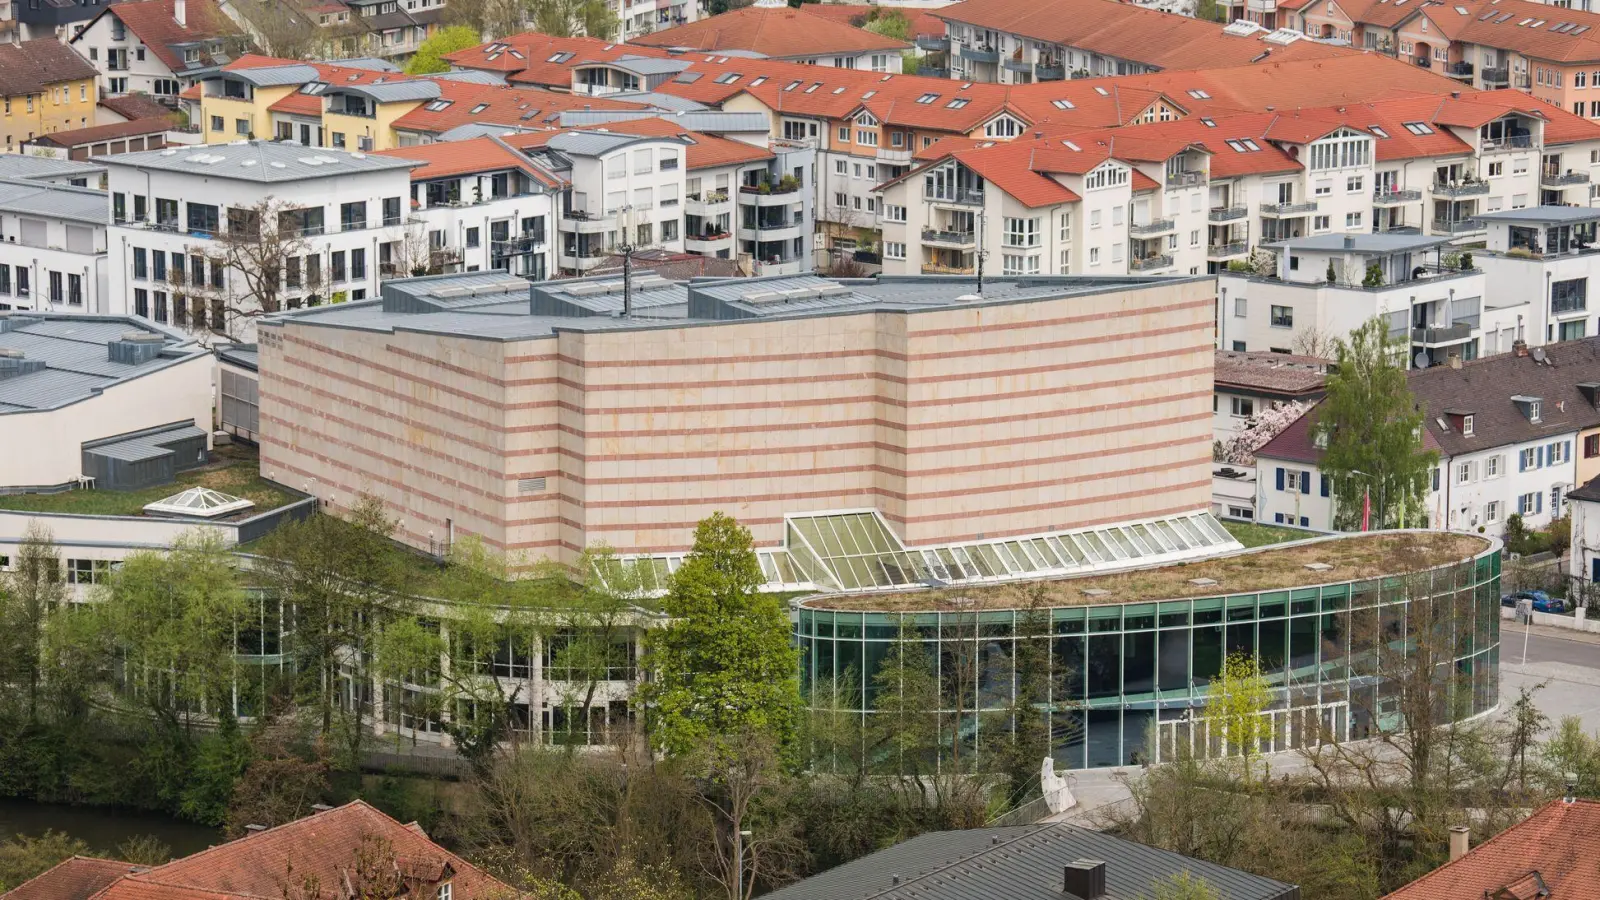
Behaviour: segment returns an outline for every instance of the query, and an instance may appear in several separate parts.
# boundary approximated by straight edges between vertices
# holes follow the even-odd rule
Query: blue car
[[[1531,600],[1532,609],[1536,612],[1549,613],[1565,613],[1565,604],[1562,599],[1550,597],[1547,593],[1541,590],[1528,590],[1502,596],[1502,606],[1515,607],[1518,601],[1524,599]]]

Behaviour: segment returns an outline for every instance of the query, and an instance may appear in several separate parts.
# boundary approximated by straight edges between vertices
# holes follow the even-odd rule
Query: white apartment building
[[[1532,350],[1520,345],[1512,352],[1466,362],[1410,372],[1408,383],[1425,412],[1423,443],[1440,454],[1425,503],[1426,526],[1502,534],[1509,516],[1520,515],[1527,527],[1539,530],[1566,513],[1567,495],[1581,481],[1579,475],[1600,464],[1600,339],[1592,338]],[[1328,483],[1316,465],[1321,452],[1312,437],[1315,408],[1258,451],[1258,520],[1332,529],[1336,513]],[[1406,525],[1420,525],[1410,511]]]
[[[1508,350],[1514,338],[1521,337],[1530,345],[1548,344],[1600,334],[1600,318],[1592,325],[1587,301],[1588,285],[1593,279],[1600,285],[1600,243],[1596,239],[1596,223],[1600,223],[1600,208],[1584,206],[1539,206],[1482,215],[1478,220],[1486,229],[1486,248],[1474,252],[1474,264],[1486,273],[1486,289],[1491,296],[1526,297],[1516,329],[1505,330],[1498,342],[1499,349]]]
[[[1234,351],[1290,353],[1323,346],[1378,316],[1389,321],[1391,334],[1409,337],[1408,359],[1415,369],[1444,363],[1452,356],[1467,360],[1498,349],[1494,343],[1502,329],[1514,327],[1528,304],[1524,298],[1510,296],[1499,302],[1486,294],[1484,272],[1462,266],[1477,259],[1449,249],[1449,238],[1420,235],[1368,233],[1304,237],[1266,245],[1277,254],[1271,275],[1226,271],[1218,276],[1218,335],[1222,348]]]
[[[1600,482],[1590,480],[1569,493],[1569,506],[1571,518],[1571,540],[1569,558],[1569,571],[1572,576],[1600,582]]]
[[[254,140],[108,156],[111,210],[108,269],[113,308],[196,331],[211,330],[248,342],[253,339],[254,317],[262,311],[247,268],[260,263],[262,251],[282,261],[281,305],[288,308],[376,296],[382,259],[401,255],[408,239],[407,209],[413,160]],[[253,252],[242,249],[253,242],[229,240],[227,236],[261,233],[274,249]]]
[[[107,195],[98,190],[0,177],[0,311],[25,310],[102,314],[126,314],[126,310],[116,306],[107,285],[107,229],[109,218]]]
[[[237,51],[239,28],[222,11],[215,0],[140,0],[132,4],[108,5],[67,43],[99,71],[97,82],[102,97],[142,93],[176,106],[178,94],[204,75],[213,74]]]

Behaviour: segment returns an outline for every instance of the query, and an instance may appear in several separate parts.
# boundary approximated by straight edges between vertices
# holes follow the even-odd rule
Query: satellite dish
[[[1413,362],[1414,368],[1420,369],[1427,368],[1427,355],[1425,351],[1423,352],[1418,352],[1414,358]]]

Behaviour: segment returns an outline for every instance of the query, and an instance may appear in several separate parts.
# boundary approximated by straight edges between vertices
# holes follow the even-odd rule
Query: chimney
[[[267,831],[267,826],[259,824],[252,824],[254,823],[245,825],[245,830],[250,833],[257,833]]]
[[[1105,862],[1099,860],[1079,859],[1067,864],[1064,868],[1063,888],[1066,893],[1082,900],[1101,900],[1105,894]]]
[[[1343,239],[1343,249],[1350,250],[1354,249],[1354,243],[1353,236],[1346,234]]]
[[[1461,92],[1457,91],[1451,91],[1451,98],[1459,100],[1461,97]]]
[[[1526,357],[1529,355],[1528,346],[1524,340],[1519,338],[1513,342],[1512,349],[1513,353],[1519,357]]]
[[[173,17],[179,26],[185,28],[187,27],[186,18],[186,0],[174,0],[173,5]]]
[[[1462,360],[1459,353],[1451,352],[1448,357],[1450,368],[1457,370],[1462,369]]]
[[[1449,860],[1453,862],[1463,857],[1468,853],[1470,841],[1470,832],[1468,827],[1464,825],[1459,825],[1450,827],[1449,846]]]

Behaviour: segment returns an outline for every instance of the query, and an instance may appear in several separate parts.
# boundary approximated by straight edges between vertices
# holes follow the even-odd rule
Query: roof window
[[[952,109],[960,109],[969,104],[970,100],[966,98],[958,98],[952,100],[946,104],[947,108]]]
[[[1426,135],[1433,134],[1434,130],[1428,124],[1418,121],[1408,122],[1403,123],[1405,128],[1412,133],[1418,135]]]
[[[1389,136],[1387,132],[1379,125],[1369,125],[1369,131],[1380,138],[1388,138]]]
[[[915,102],[919,104],[931,104],[937,100],[940,95],[937,93],[929,92],[921,95]]]
[[[721,74],[713,81],[718,84],[731,84],[736,82],[742,77],[742,73],[732,72]]]
[[[446,109],[453,104],[454,101],[446,99],[437,99],[426,104],[424,108],[428,111],[438,112]]]
[[[1059,109],[1074,109],[1075,105],[1070,100],[1064,99],[1060,99],[1052,101],[1052,105]]]
[[[1211,99],[1209,93],[1201,89],[1192,89],[1187,91],[1188,95],[1196,99]]]

